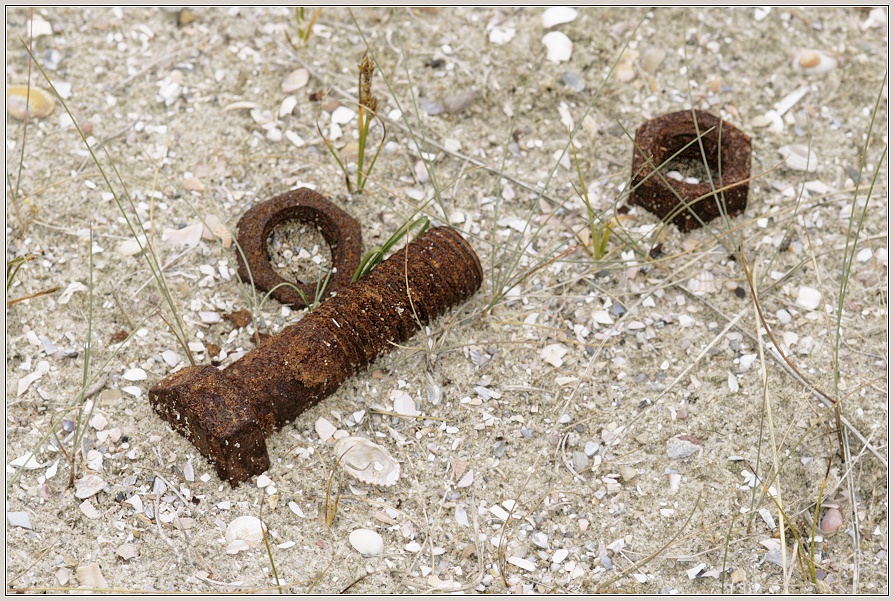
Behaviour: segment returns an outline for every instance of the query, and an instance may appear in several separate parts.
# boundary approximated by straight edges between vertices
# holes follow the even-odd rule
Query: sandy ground
[[[543,9],[325,9],[306,47],[294,48],[299,27],[288,9],[62,9],[36,10],[33,49],[91,143],[103,142],[100,160],[131,221],[139,219],[165,268],[165,279],[200,364],[226,364],[253,347],[254,324],[241,328],[213,316],[251,307],[249,288],[236,279],[232,251],[217,238],[177,241],[208,214],[232,229],[246,208],[289,189],[309,184],[361,220],[366,248],[381,243],[421,205],[432,220],[459,228],[481,257],[486,279],[479,293],[267,440],[272,465],[263,477],[233,488],[218,479],[209,463],[150,409],[147,390],[187,363],[168,325],[172,315],[107,186],[63,108],[27,124],[7,116],[6,260],[32,255],[15,277],[8,299],[60,289],[8,307],[6,348],[6,586],[16,590],[271,591],[277,581],[290,592],[682,593],[887,592],[887,98],[876,103],[885,82],[887,30],[884,12],[852,9],[587,9],[551,29],[573,41],[570,61],[552,62],[545,55]],[[687,234],[625,204],[633,134],[643,120],[694,106],[720,115],[753,138],[752,181],[746,214]],[[379,66],[373,89],[388,124],[386,143],[363,194],[350,194],[314,123],[349,157],[357,129],[343,109],[356,109],[357,65],[368,45]],[[324,524],[327,484],[335,464],[334,439],[321,440],[322,419],[345,433],[374,439],[400,462],[401,478],[393,487],[368,486],[337,470],[331,485],[342,493],[331,526]],[[567,153],[568,125],[577,126],[576,153],[594,210],[607,222],[622,212],[600,261],[593,260],[576,170]],[[7,85],[27,83],[28,9],[7,10]],[[270,542],[229,554],[225,530],[237,517],[262,515]],[[303,315],[269,300],[258,311],[263,333],[275,333]],[[807,173],[783,162],[785,145],[809,145],[819,168]],[[380,553],[362,556],[348,540],[358,528],[375,531],[385,542]],[[294,258],[282,271],[301,269],[300,246],[326,261],[325,250],[282,234]],[[803,49],[822,51],[820,73],[794,69]],[[92,396],[81,403],[86,340],[93,331],[88,374]],[[751,268],[766,329],[759,325],[745,274]],[[770,335],[808,385],[773,358]],[[422,416],[394,416],[395,398],[405,410],[408,398]],[[841,424],[821,401],[823,395],[840,401]],[[68,487],[73,453],[78,487]],[[33,83],[50,88],[34,68]]]

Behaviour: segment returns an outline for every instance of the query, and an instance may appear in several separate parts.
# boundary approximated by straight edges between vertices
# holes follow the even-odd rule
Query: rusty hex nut
[[[630,203],[644,208],[665,221],[671,222],[683,231],[690,231],[721,215],[720,202],[725,208],[725,212],[731,216],[742,213],[747,206],[752,148],[750,138],[740,130],[710,113],[700,110],[685,110],[659,116],[642,124],[636,131],[632,167]],[[710,168],[712,180],[694,184],[669,178],[656,172],[667,170],[662,165],[669,161],[688,161],[703,166],[702,145]]]
[[[281,285],[288,281],[275,271],[268,252],[267,240],[277,225],[292,220],[316,225],[330,249],[334,271],[325,290],[335,290],[348,285],[360,261],[362,241],[360,223],[319,194],[307,188],[300,188],[270,199],[249,209],[238,222],[238,240],[242,253],[237,252],[238,275],[245,282],[252,282],[257,289],[266,292],[272,291],[271,296],[281,302],[299,308],[307,306],[300,294],[290,286]],[[303,292],[306,298],[313,299],[317,291],[317,283],[288,282],[294,285]]]

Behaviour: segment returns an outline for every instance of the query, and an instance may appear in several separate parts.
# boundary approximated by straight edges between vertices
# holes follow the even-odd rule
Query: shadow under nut
[[[281,284],[292,284],[302,291],[308,300],[314,299],[317,294],[317,282],[308,283],[290,282],[277,273],[272,264],[267,247],[267,240],[279,224],[294,220],[316,226],[330,248],[334,272],[323,292],[337,290],[348,285],[360,261],[362,241],[360,225],[358,221],[319,194],[307,188],[301,188],[278,196],[254,206],[245,213],[237,224],[239,245],[245,258],[237,251],[237,265],[239,276],[245,282],[253,283],[258,290],[265,292],[273,291],[270,295],[280,302],[301,309],[307,305],[300,294],[290,286]]]

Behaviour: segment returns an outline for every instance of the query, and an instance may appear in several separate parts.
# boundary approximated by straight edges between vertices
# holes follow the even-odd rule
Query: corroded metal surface
[[[331,292],[347,285],[359,264],[362,246],[360,225],[358,221],[319,194],[307,188],[301,188],[281,195],[254,206],[246,212],[237,224],[239,245],[245,258],[237,251],[237,263],[239,276],[245,282],[251,282],[260,290],[267,292],[273,290],[271,296],[283,303],[302,309],[306,305],[300,294],[290,286],[280,285],[288,281],[277,273],[271,263],[267,247],[267,241],[277,225],[290,220],[297,220],[317,227],[331,250],[334,271],[326,288]],[[289,282],[302,290],[307,299],[314,299],[317,292],[317,283]]]
[[[212,367],[185,367],[149,390],[150,405],[213,462],[219,476],[235,484],[265,471],[270,466],[264,438],[337,389],[342,382],[367,366],[380,354],[411,337],[421,327],[445,312],[448,308],[471,297],[481,285],[483,274],[479,259],[469,244],[454,230],[442,227],[430,229],[356,282],[345,287],[296,324],[290,326],[220,372]]]
[[[648,210],[663,220],[672,222],[682,231],[692,230],[721,215],[719,203],[724,203],[726,213],[731,216],[742,213],[747,205],[752,149],[750,138],[734,126],[705,111],[694,110],[697,122],[693,119],[693,111],[685,110],[660,116],[646,122],[637,129],[633,157],[630,202]],[[655,170],[695,139],[702,134],[701,141],[714,179],[694,184],[659,176]],[[700,144],[696,141],[688,146],[678,157],[702,163],[703,159]],[[722,188],[722,192],[713,193]]]

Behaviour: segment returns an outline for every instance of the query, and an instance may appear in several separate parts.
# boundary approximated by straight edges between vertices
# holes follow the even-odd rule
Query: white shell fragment
[[[263,534],[267,529],[265,525],[256,517],[252,516],[242,516],[233,520],[227,527],[225,536],[227,543],[227,553],[233,554],[259,544],[263,541]]]
[[[668,53],[663,48],[657,47],[649,47],[643,51],[640,61],[644,70],[648,73],[655,74]]]
[[[385,448],[367,439],[359,437],[347,437],[338,441],[335,446],[335,455],[340,458],[340,464],[348,474],[367,484],[381,486],[392,486],[397,482],[400,474],[400,466],[398,461],[388,454]]]
[[[93,506],[89,499],[85,500],[78,506],[81,512],[89,519],[99,519],[102,515],[100,511]]]
[[[394,390],[390,395],[393,404],[394,412],[402,415],[417,416],[421,414],[421,412],[417,410],[414,401],[410,395],[404,391]]]
[[[817,290],[811,287],[804,286],[799,288],[796,304],[808,310],[813,310],[820,306],[822,299],[822,294]]]
[[[288,94],[305,87],[309,80],[309,73],[306,69],[300,68],[291,72],[283,82],[281,88],[283,92]]]
[[[545,10],[542,16],[543,27],[547,29],[562,24],[574,21],[577,18],[578,14],[577,10],[569,7],[559,6],[554,6]]]
[[[63,292],[58,299],[59,304],[67,304],[70,300],[72,296],[75,292],[83,292],[88,291],[88,287],[79,282],[75,281],[69,284],[67,288]]]
[[[792,65],[795,70],[802,73],[813,74],[819,74],[828,72],[836,68],[841,64],[841,60],[832,54],[819,50],[806,49],[796,52]]]
[[[101,589],[108,588],[107,582],[104,577],[98,564],[94,562],[85,566],[78,567],[76,571],[78,580],[80,584],[80,588]]]
[[[563,344],[549,344],[540,351],[540,356],[548,363],[556,367],[560,367],[563,363],[563,358],[566,353],[567,355],[568,350]]]
[[[543,36],[542,43],[547,47],[547,59],[554,63],[558,63],[569,60],[571,56],[573,48],[573,44],[570,38],[562,32],[552,31]]]
[[[687,287],[691,292],[697,296],[702,296],[708,294],[717,294],[720,290],[720,286],[715,277],[710,271],[703,271],[688,281]]]
[[[510,27],[508,28],[495,27],[489,31],[488,36],[489,42],[496,45],[504,45],[512,40],[516,34],[516,30]]]
[[[380,554],[384,549],[384,542],[381,536],[377,533],[371,530],[365,529],[358,529],[351,532],[349,539],[350,544],[360,553],[366,556],[375,556]]]
[[[51,23],[42,18],[38,15],[33,15],[33,17],[28,20],[27,27],[28,32],[27,37],[31,38],[35,38],[43,36],[48,36],[53,34],[53,29]]]
[[[38,370],[23,377],[18,380],[17,389],[17,396],[21,397],[28,389],[32,384],[43,376],[42,372]]]
[[[508,559],[508,563],[509,563],[527,571],[532,572],[536,570],[536,564],[526,559],[513,556]]]
[[[123,379],[130,381],[139,381],[146,380],[148,376],[144,369],[138,368],[134,368],[126,371],[122,376]]]
[[[349,124],[356,114],[355,111],[347,107],[339,106],[333,111],[331,118],[332,123],[340,125]]]
[[[201,223],[197,223],[181,229],[165,229],[162,234],[162,240],[166,241],[178,247],[196,247],[200,242],[205,225]]]
[[[779,154],[783,156],[787,167],[793,170],[812,173],[817,171],[819,159],[816,153],[806,145],[800,144],[784,145],[778,149]]]
[[[39,469],[45,465],[40,462],[37,459],[32,453],[27,453],[10,461],[10,465],[14,467],[22,467],[27,470]]]
[[[330,439],[337,429],[330,421],[325,418],[321,417],[315,422],[315,430],[321,440],[326,441]]]
[[[161,356],[165,363],[171,367],[175,367],[179,364],[180,360],[180,356],[174,351],[170,350],[166,350],[161,353]]]
[[[107,484],[103,479],[93,474],[88,474],[75,482],[75,496],[80,499],[86,499],[94,495],[104,489]]]
[[[139,548],[132,544],[127,543],[120,546],[116,549],[116,554],[124,560],[127,561],[136,557],[139,556]]]

